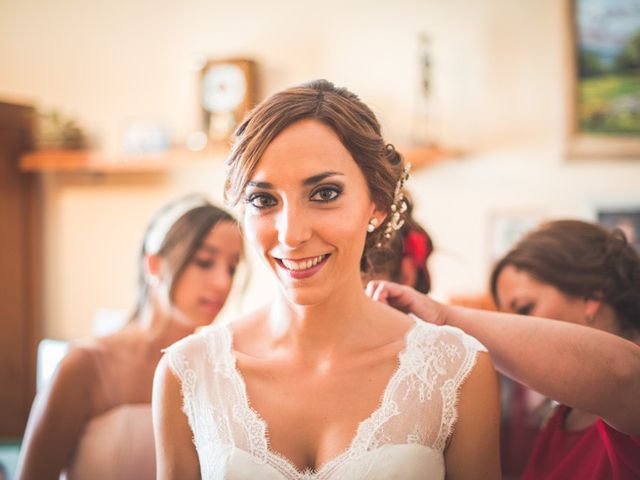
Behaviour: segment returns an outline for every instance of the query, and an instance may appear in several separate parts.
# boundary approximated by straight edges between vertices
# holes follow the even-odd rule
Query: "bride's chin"
[[[320,304],[326,299],[327,295],[317,290],[319,289],[312,289],[315,291],[301,291],[301,289],[285,288],[284,291],[284,296],[288,302],[296,306],[311,307]]]

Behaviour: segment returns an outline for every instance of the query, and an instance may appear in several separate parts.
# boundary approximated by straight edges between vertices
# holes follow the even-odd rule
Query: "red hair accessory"
[[[426,259],[431,253],[433,249],[431,240],[427,234],[419,231],[411,230],[408,233],[404,241],[404,256],[412,259],[414,264],[418,268],[425,268]]]

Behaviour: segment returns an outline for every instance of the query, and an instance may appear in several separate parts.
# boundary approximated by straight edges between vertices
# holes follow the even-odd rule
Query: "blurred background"
[[[415,215],[432,235],[436,250],[429,262],[435,297],[476,299],[485,296],[489,268],[519,234],[544,219],[570,217],[597,219],[599,213],[640,212],[640,155],[632,143],[620,160],[615,146],[571,156],[576,107],[574,10],[569,0],[496,0],[298,1],[112,0],[106,3],[81,0],[0,0],[0,102],[30,106],[37,112],[35,147],[75,148],[87,153],[69,167],[69,157],[44,156],[29,163],[20,155],[1,157],[14,166],[0,171],[8,180],[3,189],[24,181],[24,192],[14,207],[30,217],[3,226],[0,249],[14,259],[14,249],[29,244],[28,277],[20,277],[39,297],[23,299],[34,323],[25,335],[66,340],[94,334],[98,317],[129,309],[135,297],[136,257],[144,228],[152,212],[171,198],[190,192],[202,192],[221,205],[225,154],[224,141],[205,147],[198,143],[203,128],[203,68],[230,59],[252,60],[251,82],[255,102],[287,86],[315,78],[326,78],[357,93],[379,116],[388,140],[418,163],[407,186],[416,202]],[[273,292],[268,273],[252,258],[250,282],[244,297],[232,300],[224,313],[229,318],[268,300]],[[6,317],[1,336],[15,339],[23,326]],[[68,127],[67,145],[46,137],[46,128],[58,130]],[[29,236],[14,245],[6,237],[23,223]],[[10,268],[0,272],[2,284],[16,286]],[[1,301],[16,303],[6,288]]]

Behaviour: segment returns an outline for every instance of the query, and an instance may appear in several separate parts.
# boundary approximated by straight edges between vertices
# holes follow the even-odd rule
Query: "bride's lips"
[[[286,259],[276,258],[278,266],[294,279],[304,279],[312,276],[320,270],[325,265],[327,260],[330,256],[330,254],[319,255],[319,256],[296,259]]]

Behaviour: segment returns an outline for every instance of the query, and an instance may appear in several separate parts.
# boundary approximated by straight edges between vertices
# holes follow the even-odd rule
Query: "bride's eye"
[[[255,193],[248,195],[245,199],[245,203],[249,204],[257,209],[263,209],[268,208],[276,204],[276,200],[272,195],[264,193]]]
[[[335,200],[339,197],[342,192],[342,188],[336,185],[332,185],[328,186],[324,186],[317,189],[313,192],[311,196],[311,200],[316,202],[323,203],[327,203]]]

